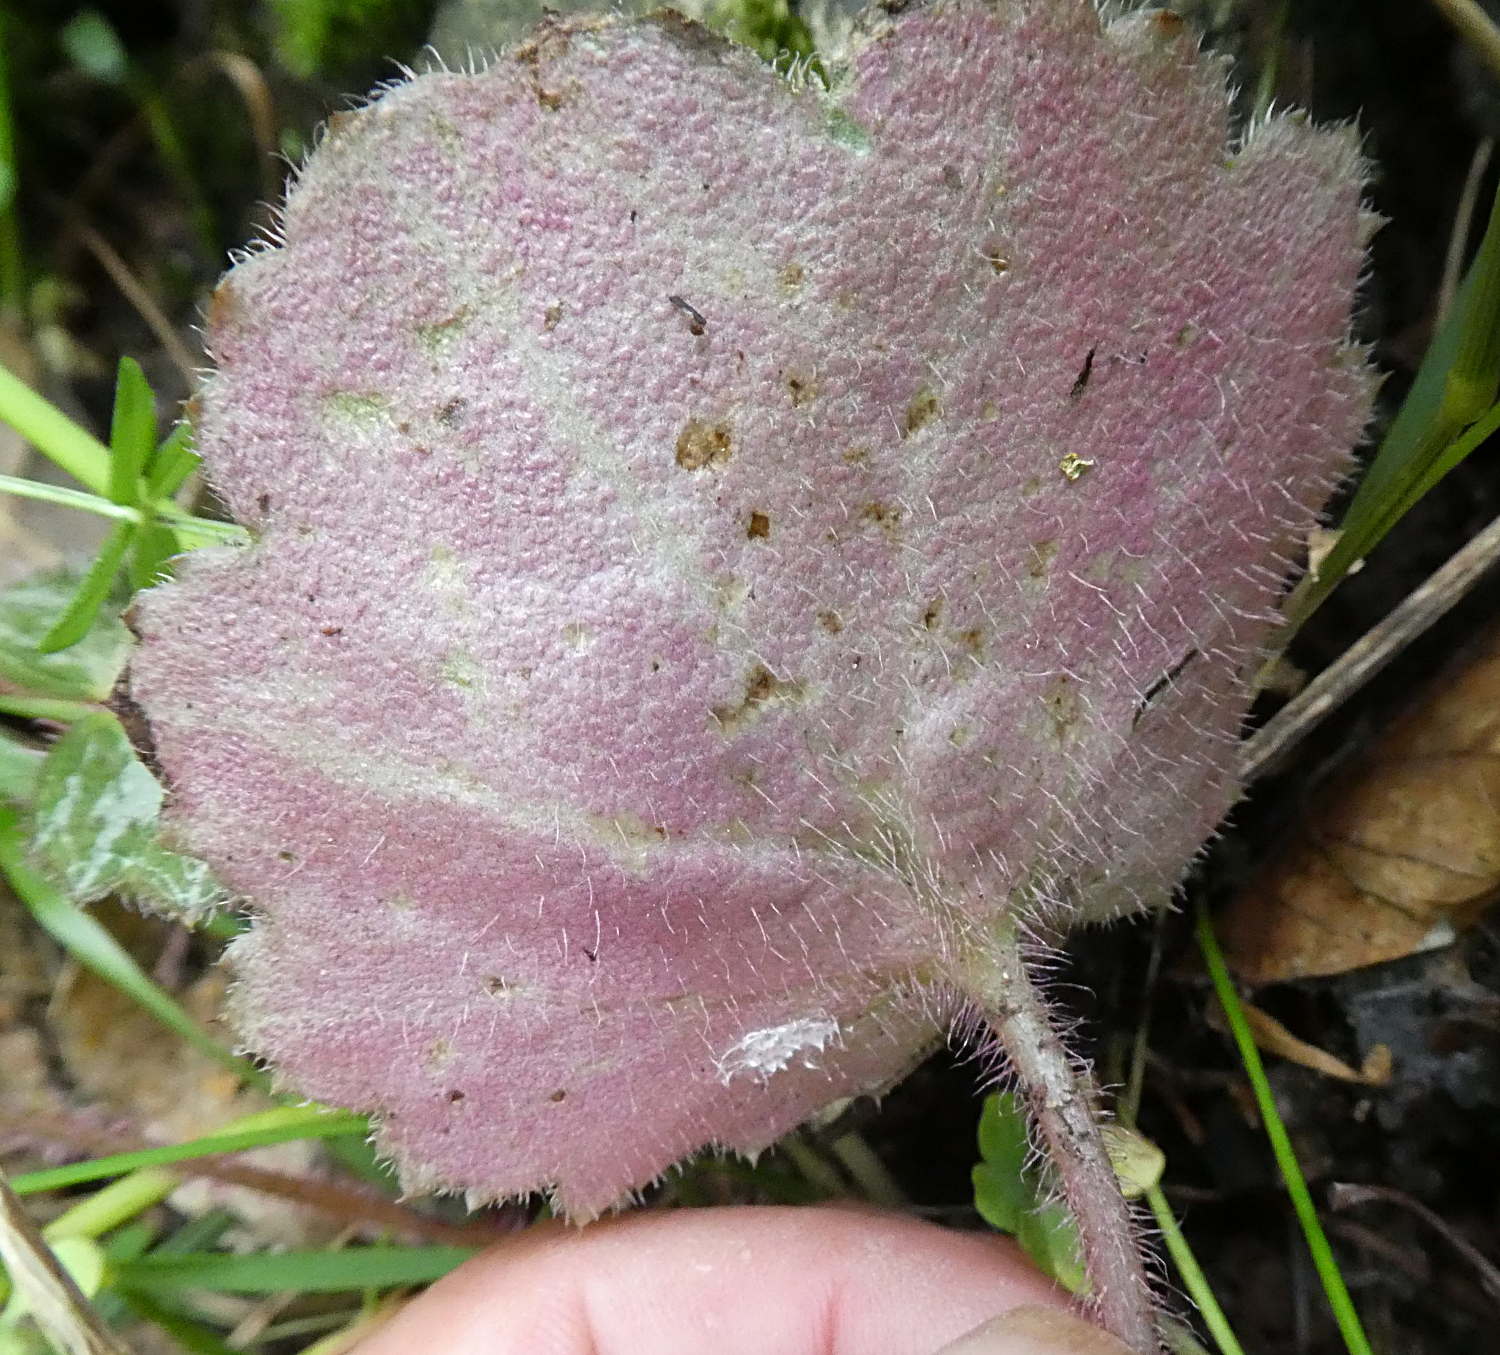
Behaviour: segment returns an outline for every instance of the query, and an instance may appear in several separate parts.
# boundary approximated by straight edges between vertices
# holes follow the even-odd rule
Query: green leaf
[[[1029,1155],[1029,1141],[1025,1112],[1018,1097],[1011,1092],[995,1093],[986,1098],[982,1108],[978,1134],[981,1157],[989,1165],[1018,1176],[1022,1174]]]
[[[108,483],[109,449],[6,368],[0,364],[0,418],[12,426],[39,451],[95,493],[103,493]]]
[[[199,466],[201,458],[192,446],[192,428],[188,422],[178,424],[162,441],[151,458],[145,470],[147,496],[151,499],[167,498],[175,494],[193,471]]]
[[[1015,1233],[1017,1241],[1039,1268],[1072,1294],[1085,1293],[1089,1284],[1082,1262],[1077,1228],[1071,1213],[1060,1202],[1048,1202],[1024,1212]]]
[[[33,794],[42,759],[40,754],[6,735],[0,735],[0,801],[28,802]]]
[[[419,45],[431,19],[430,7],[419,0],[271,0],[269,7],[275,22],[273,39],[278,60],[300,78],[329,77],[371,61],[403,54]]]
[[[168,850],[159,841],[158,820],[163,798],[161,786],[138,758],[118,720],[102,711],[77,719],[50,751],[36,778],[31,823],[33,851],[38,864],[75,903],[86,903],[120,891],[159,910],[192,919],[222,904],[227,896],[204,863]]]
[[[27,844],[17,811],[0,804],[0,872],[39,925],[84,966],[116,987],[197,1049],[218,1061],[243,1079],[263,1087],[269,1079],[254,1066],[227,1051],[140,969],[134,960],[105,928],[27,862]],[[127,813],[122,819],[128,826],[133,817]]]
[[[1017,1233],[1022,1216],[1036,1205],[1034,1183],[1027,1177],[1025,1169],[1029,1148],[1025,1115],[1013,1093],[999,1093],[987,1097],[983,1103],[978,1132],[981,1162],[972,1169],[975,1208],[990,1225],[1007,1233]]]
[[[90,902],[108,895],[120,886],[129,868],[153,838],[164,792],[146,767],[137,760],[121,727],[111,716],[101,713],[78,720],[50,751],[38,779],[33,821],[33,850],[57,882],[77,903]]]
[[[1433,339],[1399,413],[1393,421],[1341,521],[1339,539],[1316,573],[1300,585],[1286,611],[1292,623],[1299,625],[1317,609],[1357,561],[1365,557],[1412,506],[1500,424],[1500,409],[1493,408],[1500,391],[1500,193],[1499,189],[1475,260],[1442,326]]]
[[[981,1161],[971,1170],[975,1208],[996,1229],[1012,1234],[1038,1267],[1064,1287],[1077,1294],[1086,1283],[1073,1216],[1063,1204],[1048,1199],[1035,1170],[1028,1166],[1031,1159],[1025,1111],[1019,1097],[1007,1092],[987,1096],[982,1109],[978,1133]]]
[[[116,503],[137,508],[144,502],[142,474],[156,447],[155,397],[138,363],[131,357],[123,356],[119,359],[110,438],[111,458],[109,496]]]
[[[1029,1194],[1021,1177],[998,1169],[986,1163],[979,1163],[972,1168],[971,1175],[975,1208],[982,1218],[992,1227],[1002,1232],[1016,1234],[1021,1217],[1030,1203]]]
[[[92,629],[113,589],[117,575],[126,555],[141,531],[141,523],[121,522],[111,532],[61,616],[38,644],[41,653],[54,653],[78,643]]]
[[[184,422],[177,425],[157,447],[145,466],[144,477],[144,499],[153,502],[171,499],[200,464],[200,458],[191,446],[192,430],[190,424]],[[130,580],[132,591],[137,592],[153,585],[170,575],[169,560],[184,548],[174,529],[153,522],[142,531],[131,559]]]
[[[133,593],[155,585],[171,575],[170,560],[181,551],[173,530],[155,524],[143,528],[137,538],[129,567],[129,582]]]
[[[66,651],[43,654],[38,645],[78,587],[80,575],[75,569],[33,575],[0,591],[0,686],[54,699],[99,702],[107,698],[127,658],[131,643],[130,635],[117,616],[101,613],[84,636]]]
[[[302,1294],[334,1292],[425,1284],[442,1277],[474,1255],[479,1249],[447,1246],[409,1247],[366,1246],[337,1251],[296,1251],[248,1254],[200,1253],[177,1255],[149,1255],[117,1267],[113,1279],[121,1290],[159,1294],[188,1289],[253,1294],[291,1290]]]

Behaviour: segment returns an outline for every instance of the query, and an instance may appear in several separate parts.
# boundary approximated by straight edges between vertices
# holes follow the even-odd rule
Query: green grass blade
[[[1143,1194],[1157,1220],[1162,1238],[1184,1288],[1196,1307],[1203,1322],[1222,1355],[1245,1355],[1214,1293],[1186,1239],[1161,1187],[1157,1185],[1147,1189]]]
[[[183,1350],[195,1355],[243,1355],[242,1351],[230,1345],[215,1332],[181,1313],[169,1305],[143,1293],[133,1292],[124,1296],[126,1304],[134,1314],[160,1328]]]
[[[479,1252],[477,1248],[446,1246],[365,1246],[336,1251],[295,1251],[238,1255],[212,1252],[162,1256],[154,1253],[117,1267],[111,1279],[122,1290],[158,1295],[193,1289],[246,1294],[271,1293],[289,1290],[303,1294],[338,1292],[427,1284],[440,1278]]]
[[[51,503],[119,521],[132,523],[142,521],[142,515],[138,510],[118,504],[107,498],[72,488],[0,473],[0,492],[37,501]]]
[[[180,1183],[177,1177],[161,1169],[147,1169],[134,1172],[85,1197],[49,1223],[43,1231],[49,1242],[71,1237],[96,1238],[137,1217],[167,1198]]]
[[[164,991],[151,980],[105,928],[28,865],[26,858],[26,845],[16,810],[0,805],[0,872],[39,924],[82,965],[122,991],[196,1049],[221,1063],[238,1077],[265,1089],[270,1080],[249,1062],[233,1055],[215,1040]]]
[[[94,498],[82,496],[73,505],[108,515],[139,520],[140,514],[104,498],[111,486],[111,455],[109,449],[0,364],[0,420],[10,425],[39,451],[93,492]],[[205,542],[241,544],[250,539],[242,526],[196,518],[165,498],[156,498],[144,506],[147,512],[173,530],[184,550]],[[7,484],[9,492],[26,493],[26,489]],[[44,497],[40,489],[28,496]],[[22,487],[35,482],[16,481]]]
[[[1498,190],[1487,227],[1474,261],[1445,322],[1430,345],[1408,396],[1379,448],[1341,522],[1339,540],[1313,577],[1300,586],[1287,610],[1290,623],[1300,625],[1324,601],[1356,561],[1365,557],[1409,508],[1483,439],[1466,437],[1464,431],[1488,414],[1500,393],[1500,194]]]
[[[135,507],[143,502],[142,474],[156,446],[155,397],[138,363],[128,355],[119,359],[112,419],[110,443],[111,457],[109,496],[115,503]]]
[[[151,1251],[158,1255],[198,1252],[215,1249],[227,1233],[241,1225],[241,1221],[235,1213],[221,1206],[215,1206],[204,1213],[188,1219],[162,1239]],[[144,1255],[147,1248],[143,1248],[134,1255]]]
[[[57,621],[39,643],[38,648],[44,654],[56,653],[77,643],[92,629],[113,588],[123,562],[141,530],[141,523],[122,522],[113,529],[83,578],[77,591]]]
[[[0,364],[0,419],[8,423],[53,462],[96,494],[107,494],[110,477],[110,453],[108,448]]]
[[[1346,1284],[1321,1225],[1311,1195],[1278,1110],[1262,1062],[1214,931],[1206,906],[1198,902],[1195,934],[1251,1087],[1279,1169],[1346,1348],[1353,1355],[1373,1355]]]
[[[280,1143],[368,1133],[368,1125],[362,1117],[344,1112],[334,1112],[318,1107],[284,1107],[242,1120],[222,1131],[179,1144],[133,1151],[19,1175],[10,1181],[15,1192],[22,1195],[52,1190],[203,1157],[238,1152]]]

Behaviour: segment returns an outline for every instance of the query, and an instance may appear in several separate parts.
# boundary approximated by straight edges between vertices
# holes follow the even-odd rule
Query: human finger
[[[440,1281],[359,1347],[356,1355],[782,1355],[930,1355],[986,1319],[1025,1304],[1065,1310],[1067,1300],[1005,1238],[957,1232],[908,1218],[847,1209],[746,1207],[638,1214],[576,1230],[548,1224],[502,1244]]]

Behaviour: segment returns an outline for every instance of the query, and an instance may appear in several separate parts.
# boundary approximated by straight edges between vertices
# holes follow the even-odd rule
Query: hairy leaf
[[[278,247],[250,254],[220,287],[211,315],[212,376],[196,431],[209,475],[257,544],[196,554],[142,602],[132,691],[151,717],[179,838],[254,906],[256,926],[233,945],[243,1035],[307,1095],[376,1112],[409,1184],[497,1197],[549,1186],[572,1214],[597,1212],[704,1142],[755,1151],[836,1097],[889,1084],[936,1038],[1014,908],[1096,920],[1161,899],[1232,799],[1231,750],[1280,578],[1362,426],[1371,382],[1346,329],[1366,232],[1354,135],[1276,118],[1231,148],[1222,75],[1163,14],[1102,21],[1084,0],[932,5],[871,26],[819,88],[802,88],[683,20],[554,22],[482,74],[427,74],[334,123],[290,194]]]
[[[37,775],[31,798],[31,847],[39,865],[77,903],[91,902],[120,891],[165,912],[191,918],[225,902],[225,894],[202,861],[176,854],[159,841],[158,818],[162,800],[162,788],[136,756],[123,729],[113,716],[100,712],[79,717],[50,750]]]

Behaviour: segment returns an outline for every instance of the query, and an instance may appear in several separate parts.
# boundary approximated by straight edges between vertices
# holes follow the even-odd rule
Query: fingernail
[[[1127,1347],[1104,1330],[1065,1310],[1039,1306],[1022,1306],[988,1321],[941,1349],[936,1355],[1133,1355]]]

